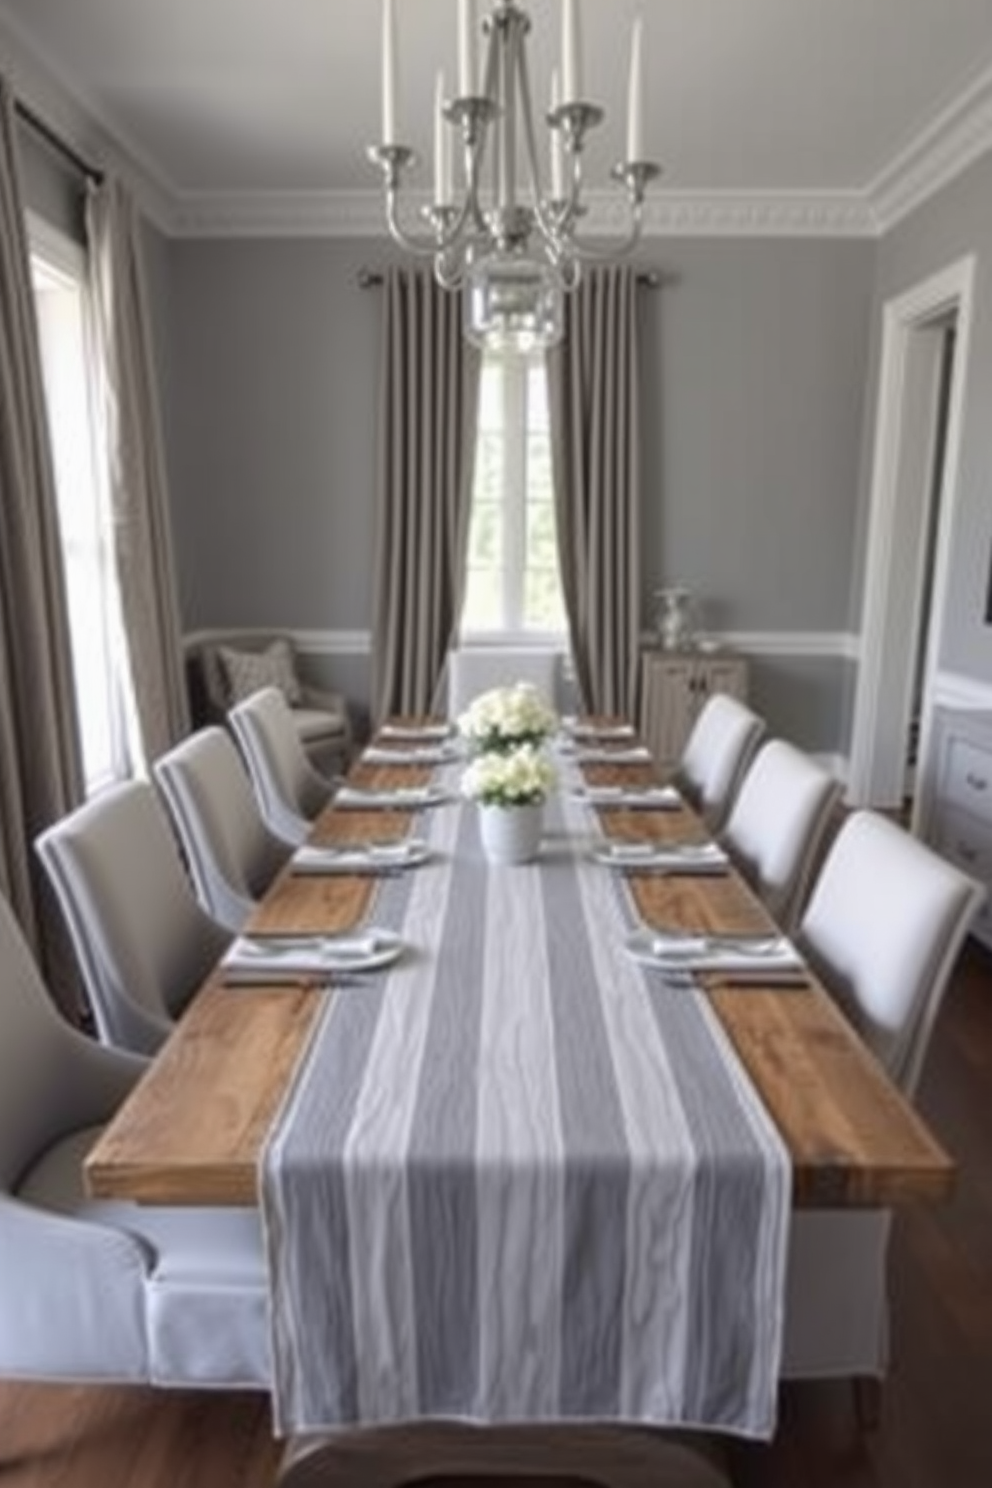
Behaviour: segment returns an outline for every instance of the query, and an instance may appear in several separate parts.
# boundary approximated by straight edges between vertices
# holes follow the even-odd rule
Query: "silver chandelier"
[[[446,289],[465,288],[465,331],[470,340],[490,351],[526,353],[554,344],[563,334],[563,295],[577,285],[582,259],[616,257],[629,253],[640,237],[645,190],[661,168],[643,156],[643,22],[638,16],[632,33],[626,157],[610,173],[626,190],[630,221],[627,235],[603,253],[579,243],[576,232],[582,214],[582,155],[587,133],[604,119],[603,109],[583,99],[579,0],[562,0],[562,73],[552,79],[551,107],[544,119],[550,132],[550,182],[546,190],[542,182],[525,45],[531,19],[513,0],[498,0],[480,27],[485,40],[480,85],[475,68],[476,27],[473,0],[459,0],[459,83],[457,96],[446,101],[441,74],[435,90],[434,185],[432,203],[423,209],[430,234],[413,234],[400,224],[400,196],[405,172],[415,161],[414,151],[396,138],[396,65],[395,0],[383,0],[383,142],[368,149],[369,156],[383,171],[389,233],[404,249],[433,257],[436,280]],[[460,201],[455,199],[452,146],[460,136],[464,159],[464,182]],[[518,149],[521,141],[530,185],[524,200],[518,177]]]

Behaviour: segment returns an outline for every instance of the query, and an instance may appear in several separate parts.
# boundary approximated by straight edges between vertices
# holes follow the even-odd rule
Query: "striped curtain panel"
[[[640,488],[639,393],[637,329],[637,270],[629,265],[585,268],[578,288],[566,297],[564,341],[547,354],[553,473],[562,581],[577,679],[586,711],[637,718],[640,612],[639,529]]]
[[[40,962],[49,986],[71,1019],[77,1016],[78,1004],[59,913],[49,895],[31,845],[36,834],[82,801],[83,783],[55,490],[19,176],[14,98],[6,82],[0,77],[0,886]]]
[[[459,621],[463,594],[475,446],[480,358],[463,336],[461,296],[441,289],[429,271],[392,268],[386,272],[381,381],[373,643],[373,714],[376,721],[395,714],[423,714],[443,707],[441,693],[447,656]]]

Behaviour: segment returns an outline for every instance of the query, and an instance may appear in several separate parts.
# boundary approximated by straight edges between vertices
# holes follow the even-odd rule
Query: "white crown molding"
[[[643,225],[644,238],[681,236],[816,237],[873,237],[878,224],[864,195],[847,192],[712,193],[653,192],[645,205]],[[381,190],[263,193],[188,193],[174,196],[169,231],[176,237],[299,236],[374,238],[386,236],[383,200]],[[594,191],[587,194],[588,214],[582,225],[586,238],[624,234],[626,225],[624,204],[616,193]],[[411,193],[405,204],[405,220],[416,224],[420,208],[429,204],[426,193]]]
[[[885,232],[954,178],[992,147],[992,71],[991,67],[982,74],[903,149],[870,183],[867,192],[881,232]]]

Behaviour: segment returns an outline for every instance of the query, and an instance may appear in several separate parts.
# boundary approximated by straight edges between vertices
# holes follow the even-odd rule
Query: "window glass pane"
[[[502,506],[497,502],[477,500],[473,509],[468,546],[468,565],[476,569],[501,567],[503,562]]]
[[[38,319],[43,379],[54,470],[72,655],[75,696],[86,787],[89,793],[129,773],[122,681],[123,638],[120,633],[110,525],[105,514],[92,430],[85,319],[83,266],[56,262],[37,249],[32,252],[32,273]]]
[[[543,568],[529,568],[524,575],[524,628],[545,631],[565,631],[566,621],[557,565],[553,569]]]
[[[543,359],[530,364],[517,358],[483,363],[464,608],[462,631],[512,632],[522,630],[566,631],[560,585],[553,498],[546,376]]]

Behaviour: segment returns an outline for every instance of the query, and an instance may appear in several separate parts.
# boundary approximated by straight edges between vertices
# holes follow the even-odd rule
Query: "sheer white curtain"
[[[101,383],[101,408],[109,460],[110,502],[114,529],[118,579],[141,749],[146,762],[154,759],[187,733],[190,725],[183,666],[162,432],[151,339],[152,333],[141,241],[142,223],[131,197],[119,182],[109,177],[88,193],[87,220],[98,370]]]

